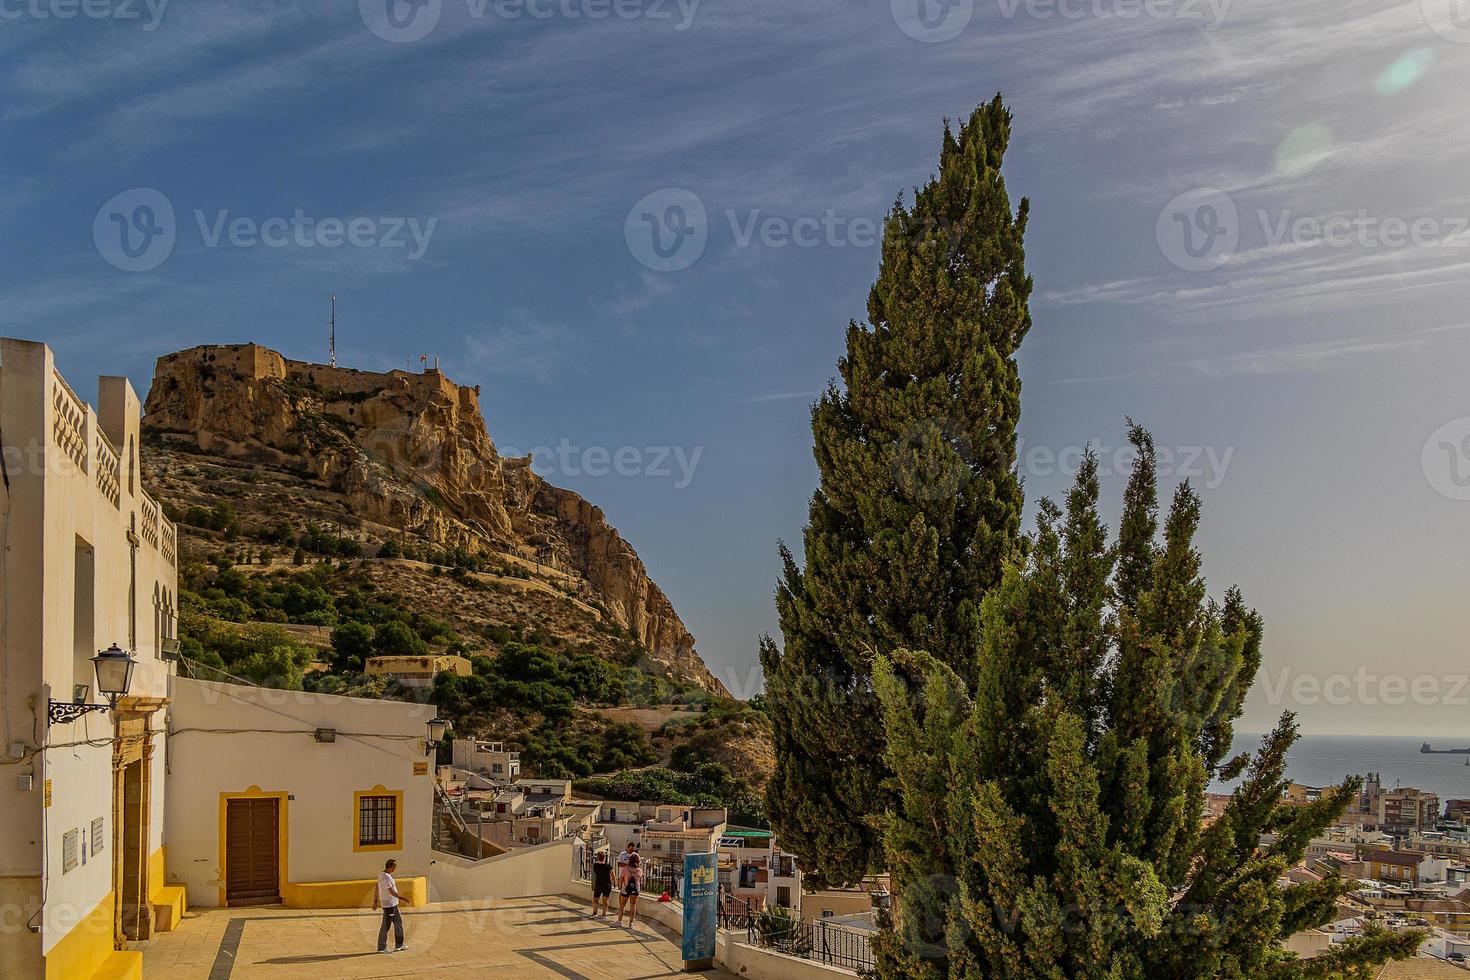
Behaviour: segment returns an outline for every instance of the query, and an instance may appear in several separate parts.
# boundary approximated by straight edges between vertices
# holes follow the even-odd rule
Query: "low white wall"
[[[428,872],[431,902],[471,901],[489,898],[504,899],[557,895],[566,893],[574,862],[574,840],[569,838],[533,847],[518,848],[504,854],[478,860],[432,851]]]
[[[718,960],[719,964],[736,975],[753,980],[833,980],[840,977],[852,977],[858,974],[840,968],[774,952],[731,940],[726,942]]]
[[[746,944],[744,931],[729,932],[721,929],[716,938],[716,964],[733,973],[748,980],[838,980],[858,974],[840,968],[774,952]],[[638,905],[639,918],[656,922],[678,935],[682,935],[682,905],[676,902],[658,903],[657,897],[644,894]],[[576,900],[591,902],[591,888],[588,882],[575,879],[565,884],[562,893]],[[610,910],[616,910],[616,895],[610,903]]]
[[[682,905],[676,902],[660,903],[656,894],[643,893],[640,897],[637,908],[639,918],[655,922],[667,928],[677,935],[682,935]],[[591,886],[589,882],[579,879],[574,879],[563,885],[562,893],[574,899],[591,904]],[[609,900],[609,914],[617,912],[618,897],[615,893]],[[717,945],[723,945],[723,937],[717,937]]]

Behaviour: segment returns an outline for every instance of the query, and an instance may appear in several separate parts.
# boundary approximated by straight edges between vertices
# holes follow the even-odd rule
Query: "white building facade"
[[[718,877],[727,894],[755,910],[782,907],[799,913],[801,906],[801,873],[794,856],[780,850],[771,831],[752,828],[726,827],[718,841],[719,866]]]
[[[176,531],[141,485],[138,451],[140,403],[126,377],[102,377],[95,409],[80,398],[56,370],[52,353],[44,344],[0,338],[0,667],[5,780],[0,794],[0,902],[13,916],[0,931],[0,977],[89,978],[103,969],[135,976],[142,958],[125,947],[173,924],[164,876],[164,753],[171,664],[164,654],[176,623]],[[129,689],[113,711],[92,709],[101,702],[91,659],[113,643],[137,659]]]
[[[186,887],[190,906],[213,907],[283,904],[300,908],[355,907],[370,903],[372,884],[388,858],[398,860],[398,881],[412,888],[412,903],[427,901],[421,881],[429,872],[434,777],[426,730],[434,707],[417,703],[371,700],[179,678],[174,678],[169,754],[170,790],[167,808],[170,883]]]

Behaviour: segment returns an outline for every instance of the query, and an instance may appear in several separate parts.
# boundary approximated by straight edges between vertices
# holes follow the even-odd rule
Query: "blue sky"
[[[847,319],[862,316],[878,256],[870,232],[894,199],[931,173],[943,122],[1002,90],[1017,116],[1006,176],[1015,199],[1030,195],[1034,328],[1023,350],[1023,461],[1029,502],[1064,491],[1081,444],[1100,445],[1106,473],[1131,414],[1171,453],[1166,484],[1189,475],[1205,497],[1201,545],[1214,592],[1237,582],[1268,619],[1267,662],[1246,720],[1257,727],[1292,706],[1310,731],[1470,735],[1466,652],[1470,438],[1468,314],[1470,15],[1456,0],[1149,0],[683,0],[431,0],[419,7],[383,0],[296,5],[100,0],[78,17],[66,0],[0,0],[0,224],[0,332],[49,342],[83,393],[95,374],[125,372],[144,390],[156,355],[198,343],[254,340],[300,358],[324,359],[328,294],[337,292],[340,361],[382,370],[429,353],[459,382],[479,384],[491,434],[504,449],[549,448],[538,468],[598,503],[638,549],[731,689],[752,693],[757,635],[774,627],[775,539],[797,542],[814,480],[807,409],[839,357]],[[1103,487],[1115,515],[1121,476]]]

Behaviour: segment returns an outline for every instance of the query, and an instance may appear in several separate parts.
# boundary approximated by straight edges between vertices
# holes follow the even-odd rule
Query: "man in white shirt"
[[[381,906],[383,913],[377,943],[377,952],[382,953],[389,952],[386,943],[389,925],[393,924],[395,941],[395,952],[405,950],[404,926],[399,908],[399,902],[403,897],[397,890],[394,875],[397,861],[390,859],[386,862],[383,872],[379,876],[374,895],[373,908],[376,912]]]

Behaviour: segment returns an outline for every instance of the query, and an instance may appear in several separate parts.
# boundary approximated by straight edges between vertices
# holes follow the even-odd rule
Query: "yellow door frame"
[[[278,888],[284,889],[288,881],[289,862],[288,857],[288,817],[289,793],[285,791],[262,791],[259,786],[253,785],[243,792],[219,793],[218,830],[218,881],[218,905],[222,908],[227,907],[227,822],[228,804],[229,800],[252,799],[268,799],[273,798],[278,800]]]

